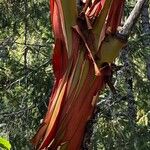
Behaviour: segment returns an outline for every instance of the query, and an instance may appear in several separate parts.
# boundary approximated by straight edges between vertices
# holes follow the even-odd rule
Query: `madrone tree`
[[[107,83],[114,94],[115,93],[115,89],[110,80],[112,75],[114,65],[113,64],[114,61],[123,47],[127,44],[127,39],[129,35],[130,31],[138,16],[145,0],[139,0],[135,6],[129,17],[125,22],[123,26],[121,26],[121,20],[124,8],[125,0],[86,0],[82,1],[70,0],[50,0],[50,11],[51,19],[55,40],[55,45],[53,55],[53,67],[55,78],[55,82],[51,96],[47,112],[39,129],[32,141],[36,149],[40,150],[44,149],[55,150],[57,149],[62,150],[77,150],[81,149],[81,146],[85,132],[85,128],[88,120],[92,117],[97,99],[100,93],[104,88]]]

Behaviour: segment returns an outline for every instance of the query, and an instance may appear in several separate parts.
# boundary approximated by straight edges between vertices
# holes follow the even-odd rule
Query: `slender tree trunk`
[[[132,67],[131,54],[130,48],[129,46],[125,46],[127,47],[122,51],[120,59],[123,61],[124,65],[124,71],[123,69],[125,78],[126,94],[127,94],[126,96],[128,104],[128,114],[127,114],[130,126],[133,127],[135,126],[136,116],[136,108],[134,96],[133,91],[133,78],[132,69],[133,71]]]
[[[150,21],[149,14],[149,10],[148,12],[149,4],[149,0],[147,0],[144,4],[141,14],[142,25],[143,39],[143,43],[144,47],[149,48],[150,48],[150,24],[149,19]],[[149,54],[146,61],[147,69],[147,76],[150,81],[150,54]]]

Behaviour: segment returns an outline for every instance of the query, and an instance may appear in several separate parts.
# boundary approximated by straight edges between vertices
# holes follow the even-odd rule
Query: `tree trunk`
[[[146,48],[150,48],[150,29],[149,14],[148,10],[149,6],[149,0],[147,0],[144,4],[143,8],[141,12],[142,27],[143,37],[143,44],[145,48],[148,47]],[[150,81],[150,54],[147,58],[146,62],[147,66],[147,77]]]
[[[97,99],[99,94],[110,79],[112,75],[111,64],[118,55],[121,49],[125,46],[126,42],[124,39],[124,33],[116,35],[117,29],[120,23],[124,2],[124,0],[103,0],[99,1],[95,0],[91,5],[89,0],[86,1],[85,6],[82,11],[78,14],[75,0],[50,0],[52,25],[55,38],[55,45],[53,57],[54,74],[56,79],[55,83],[49,104],[47,113],[37,133],[34,137],[32,141],[37,150],[47,149],[54,150],[58,149],[63,150],[77,150],[81,149],[81,146],[85,132],[86,125],[93,115]],[[141,9],[142,4],[145,0],[139,0],[136,6],[135,15],[130,16],[135,21]],[[122,31],[127,30],[126,26]]]

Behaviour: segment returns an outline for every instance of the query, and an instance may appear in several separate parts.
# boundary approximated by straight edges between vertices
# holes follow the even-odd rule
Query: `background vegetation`
[[[13,150],[31,150],[30,140],[36,131],[46,111],[49,97],[53,82],[53,75],[51,63],[51,56],[53,44],[53,36],[49,20],[49,0],[1,0],[0,5],[0,137],[6,138],[10,141]],[[113,96],[108,87],[100,96],[100,99],[98,103],[95,119],[96,123],[92,124],[92,139],[91,146],[93,150],[128,150],[132,149],[139,150],[150,150],[150,84],[148,71],[150,62],[150,27],[148,15],[148,0],[138,21],[138,22],[134,27],[127,47],[122,52],[116,62],[117,65],[122,65],[122,67],[119,71],[114,73],[113,81],[117,90],[117,94]],[[135,4],[135,0],[128,0],[126,4],[124,18],[126,18]]]

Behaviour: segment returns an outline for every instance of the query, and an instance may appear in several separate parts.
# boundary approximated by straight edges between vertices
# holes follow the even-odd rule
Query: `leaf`
[[[11,145],[9,141],[4,138],[0,137],[0,147],[6,149],[6,150],[10,150],[11,149]]]

